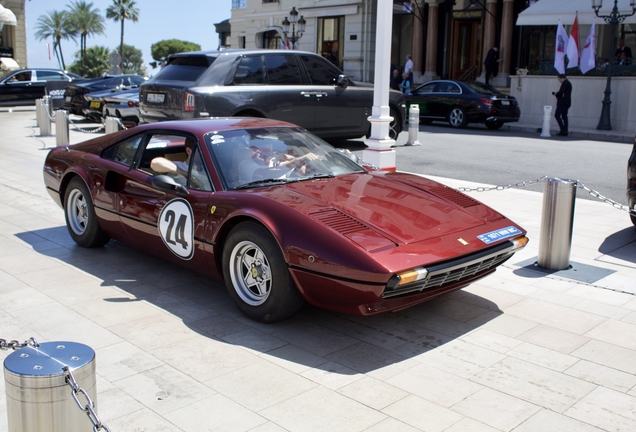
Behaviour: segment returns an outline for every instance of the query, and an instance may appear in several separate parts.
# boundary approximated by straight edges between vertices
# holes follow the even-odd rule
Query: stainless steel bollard
[[[409,110],[408,140],[405,146],[418,146],[422,144],[418,141],[419,128],[419,115],[420,111],[419,109],[419,105],[415,104],[411,104]]]
[[[44,95],[42,99],[43,99],[43,103],[47,105],[47,112],[49,119],[51,119],[53,115],[53,111],[52,106],[51,99],[50,95]]]
[[[93,430],[93,424],[84,411],[79,408],[72,395],[72,389],[65,381],[65,375],[61,368],[68,365],[78,384],[88,395],[96,406],[96,378],[95,353],[93,349],[85,345],[72,342],[45,342],[36,347],[28,346],[15,351],[4,360],[4,372],[7,402],[8,432],[83,432]],[[80,395],[79,400],[85,404],[84,398]]]
[[[51,123],[50,118],[48,112],[48,105],[43,98],[39,108],[39,122],[40,136],[51,136]]]
[[[36,112],[36,124],[39,130],[41,127],[41,118],[40,120],[41,114],[41,108],[42,100],[41,98],[35,100]]]
[[[557,178],[548,178],[544,190],[538,258],[537,266],[551,270],[564,270],[569,268],[569,262],[572,238],[577,181]]]
[[[543,137],[551,137],[550,132],[550,124],[552,116],[552,106],[544,106],[544,113],[542,131],[540,136]]]
[[[106,117],[105,126],[105,133],[107,134],[119,131],[119,122],[117,118],[116,117],[112,117],[108,116],[110,117]]]
[[[55,132],[56,138],[56,145],[58,146],[69,145],[69,121],[68,112],[64,110],[57,110],[55,117],[55,124],[56,128]]]

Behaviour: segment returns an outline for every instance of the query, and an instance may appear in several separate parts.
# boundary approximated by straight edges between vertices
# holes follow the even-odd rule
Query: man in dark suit
[[[489,80],[491,76],[496,77],[497,73],[496,69],[500,60],[499,57],[499,47],[495,46],[488,51],[486,58],[484,62],[485,68],[485,83],[489,85]]]
[[[632,64],[632,53],[631,48],[625,46],[623,38],[618,41],[618,47],[615,52],[614,59],[614,64],[625,64],[629,65]]]
[[[557,106],[555,114],[555,117],[560,128],[560,132],[556,135],[563,136],[568,136],[568,111],[571,105],[571,98],[572,86],[565,74],[559,74],[558,79],[561,84],[561,86],[558,92],[551,92],[557,99]]]

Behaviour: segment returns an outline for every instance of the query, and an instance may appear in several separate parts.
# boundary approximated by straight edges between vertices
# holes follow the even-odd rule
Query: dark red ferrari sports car
[[[455,190],[421,176],[376,170],[361,164],[301,128],[282,122],[252,117],[179,121],[150,124],[110,134],[79,144],[54,148],[47,156],[44,167],[45,188],[65,212],[69,233],[76,243],[85,247],[101,246],[112,238],[195,270],[224,280],[230,295],[244,313],[254,319],[270,323],[294,315],[305,301],[316,306],[353,314],[369,315],[402,309],[462,288],[492,272],[528,242],[523,229],[491,208]]]

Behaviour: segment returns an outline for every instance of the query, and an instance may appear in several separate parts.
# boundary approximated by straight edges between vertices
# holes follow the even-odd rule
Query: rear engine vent
[[[472,198],[465,195],[459,192],[454,189],[444,186],[436,188],[432,189],[431,188],[430,192],[439,197],[445,199],[454,203],[463,208],[467,208],[481,204]]]
[[[364,231],[369,228],[349,216],[333,208],[324,209],[309,213],[314,218],[318,220],[325,225],[344,235],[350,234],[355,232]]]

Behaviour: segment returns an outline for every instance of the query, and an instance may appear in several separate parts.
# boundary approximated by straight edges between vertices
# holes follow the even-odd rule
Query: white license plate
[[[502,100],[501,103],[503,106],[507,106],[510,105],[510,101],[506,100]]]
[[[66,102],[70,102],[72,98],[71,96],[66,96],[65,99]]]
[[[146,98],[147,102],[152,103],[163,103],[165,99],[165,94],[148,93]]]

